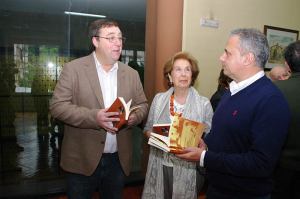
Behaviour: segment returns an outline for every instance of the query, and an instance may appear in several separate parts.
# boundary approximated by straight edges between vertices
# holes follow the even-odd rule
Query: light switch
[[[202,27],[206,27],[217,28],[219,27],[219,21],[211,19],[201,18],[200,20],[200,24]]]

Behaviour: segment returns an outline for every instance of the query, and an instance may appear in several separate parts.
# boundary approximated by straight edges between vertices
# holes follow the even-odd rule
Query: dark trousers
[[[164,192],[164,199],[172,199],[173,189],[173,167],[170,167],[163,165],[163,174]],[[197,194],[199,195],[203,184],[204,182],[204,177],[200,178],[200,175],[197,174],[196,182]]]
[[[235,196],[231,194],[226,194],[221,192],[213,187],[209,185],[208,188],[206,195],[206,199],[271,199],[271,195],[261,196],[242,196],[244,197]]]
[[[274,186],[271,199],[280,199],[284,198],[291,199],[300,199],[300,171],[296,171],[287,169],[281,167],[277,167],[274,173]]]
[[[163,166],[163,174],[164,190],[164,199],[172,199],[173,187],[173,167]]]
[[[113,153],[111,154],[103,154],[99,164],[94,173],[90,176],[86,176],[78,174],[70,173],[67,174],[67,191],[68,199],[91,199],[94,192],[98,189],[100,194],[101,199],[122,199],[122,192],[124,185],[125,175],[121,167],[120,162],[118,157],[118,153]]]

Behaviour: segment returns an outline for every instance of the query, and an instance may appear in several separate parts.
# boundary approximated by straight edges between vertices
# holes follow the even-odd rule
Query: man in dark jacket
[[[300,131],[300,91],[299,87],[300,83],[300,41],[292,43],[285,49],[284,54],[286,64],[290,69],[292,73],[290,78],[288,80],[280,81],[276,81],[275,83],[281,91],[282,91],[288,102],[291,113],[292,116],[287,138],[283,148],[278,166],[275,171],[274,180],[275,184],[274,189],[272,195],[272,199],[283,198],[296,199],[300,199]]]

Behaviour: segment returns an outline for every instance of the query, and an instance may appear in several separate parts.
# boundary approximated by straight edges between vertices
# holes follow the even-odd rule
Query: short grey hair
[[[244,28],[242,29],[237,29],[233,30],[230,34],[230,36],[238,36],[240,40],[240,45],[241,53],[248,53],[250,52],[254,54],[256,64],[262,68],[264,68],[267,61],[269,57],[269,47],[267,39],[265,35],[260,31],[256,29],[248,28],[250,29]]]

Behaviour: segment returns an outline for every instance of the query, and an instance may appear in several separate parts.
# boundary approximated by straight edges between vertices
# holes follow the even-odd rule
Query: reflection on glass
[[[110,16],[106,15],[115,12],[110,10],[108,1],[104,5],[102,1],[92,1],[88,2],[64,0],[58,1],[43,1],[39,2],[31,0],[25,1],[11,0],[0,3],[0,77],[1,81],[0,92],[0,124],[1,152],[0,156],[1,172],[0,185],[13,184],[20,184],[24,181],[29,180],[33,182],[37,182],[63,178],[64,174],[59,168],[59,149],[63,131],[62,124],[50,117],[48,109],[51,96],[64,64],[68,61],[90,54],[86,28],[88,23],[96,18],[85,16],[66,15],[63,11],[70,11],[97,14],[104,14],[108,17],[116,19],[124,31],[123,36],[127,38],[122,53],[122,62],[129,64],[131,61],[143,80],[145,40],[145,0],[136,1],[137,5],[126,8],[123,3],[112,5],[115,10],[126,10],[126,17],[122,17],[120,11]],[[140,172],[141,145],[134,145],[134,172]],[[138,143],[142,141],[141,133],[137,132],[133,138],[133,143]]]

